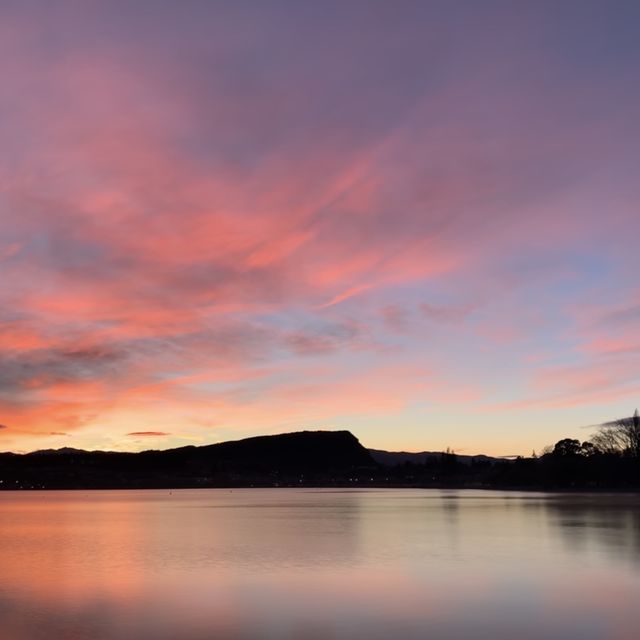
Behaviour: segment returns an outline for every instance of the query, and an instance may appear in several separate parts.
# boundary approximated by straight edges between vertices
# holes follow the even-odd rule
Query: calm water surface
[[[4,640],[64,640],[359,639],[486,639],[630,640],[640,638],[640,498],[635,495],[551,495],[527,493],[421,490],[337,490],[264,489],[238,490],[0,493],[0,637]]]

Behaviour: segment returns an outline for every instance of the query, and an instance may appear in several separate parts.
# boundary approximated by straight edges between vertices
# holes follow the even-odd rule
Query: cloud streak
[[[126,435],[130,436],[134,436],[155,437],[160,437],[172,435],[170,433],[159,431],[139,431],[137,432],[131,432]]]

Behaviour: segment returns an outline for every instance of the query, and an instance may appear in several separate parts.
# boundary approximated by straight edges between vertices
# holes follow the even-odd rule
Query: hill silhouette
[[[368,449],[371,456],[376,462],[384,466],[394,467],[408,463],[422,465],[431,463],[441,458],[443,452],[430,451],[414,452],[405,452],[407,451],[393,452],[384,450]],[[502,459],[484,455],[465,455],[455,454],[459,463],[469,465],[475,462],[495,462]]]
[[[251,487],[444,487],[594,490],[599,489],[633,490],[640,487],[640,458],[636,453],[640,448],[640,417],[636,416],[603,425],[601,433],[585,443],[565,437],[540,457],[502,459],[481,455],[463,456],[450,452],[395,452],[367,449],[349,431],[307,431],[269,436],[262,436],[204,446],[189,446],[160,451],[150,450],[137,453],[86,451],[68,448],[38,451],[28,454],[0,453],[0,489],[61,489]]]
[[[0,454],[0,487],[5,489],[22,488],[142,488],[228,486],[269,486],[323,484],[342,484],[354,476],[373,470],[377,466],[367,451],[349,431],[304,431],[279,435],[255,437],[203,446],[189,446],[161,451],[151,450],[138,453],[87,451],[74,449],[44,450],[21,455],[8,453]]]

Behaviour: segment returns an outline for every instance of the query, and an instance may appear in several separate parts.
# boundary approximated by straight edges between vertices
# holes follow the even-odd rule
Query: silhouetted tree
[[[591,441],[598,451],[609,454],[617,454],[635,458],[640,458],[640,417],[637,408],[633,416],[605,423],[600,426],[599,430],[591,440]]]
[[[582,454],[582,447],[579,441],[575,439],[566,438],[557,442],[553,450],[553,455],[562,457],[571,456],[577,456]]]
[[[591,457],[598,454],[597,447],[593,443],[589,441],[584,441],[581,446],[581,454],[586,457]]]

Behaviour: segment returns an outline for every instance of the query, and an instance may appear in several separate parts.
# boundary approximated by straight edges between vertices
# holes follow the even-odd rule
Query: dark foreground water
[[[580,495],[422,490],[343,490],[262,489],[238,490],[0,493],[0,637],[4,640],[86,640],[337,639],[482,639],[635,640],[640,637],[640,501],[638,496]]]

